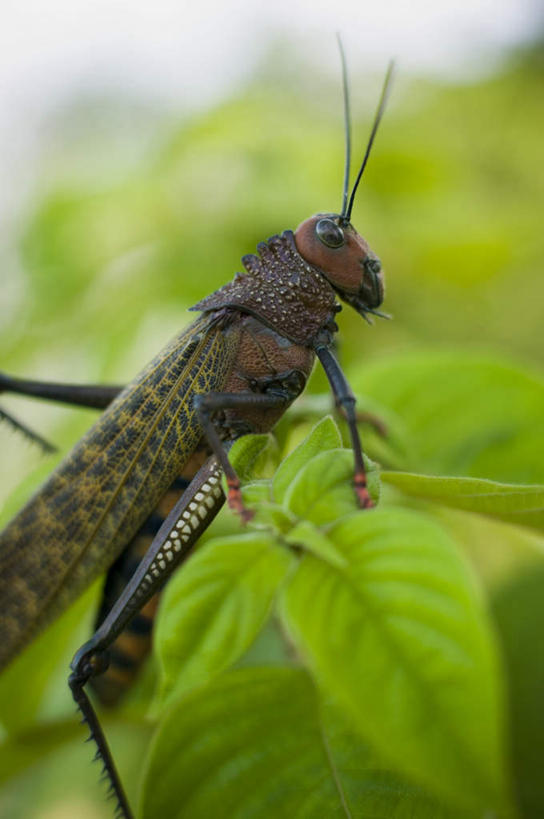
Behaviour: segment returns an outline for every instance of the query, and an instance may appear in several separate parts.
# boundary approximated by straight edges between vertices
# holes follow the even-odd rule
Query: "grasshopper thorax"
[[[295,233],[295,242],[298,251],[303,258],[322,273],[342,299],[350,304],[361,314],[374,310],[381,305],[384,297],[384,285],[380,260],[370,249],[365,239],[361,237],[349,222],[345,222],[340,214],[329,213],[314,215],[301,223]]]

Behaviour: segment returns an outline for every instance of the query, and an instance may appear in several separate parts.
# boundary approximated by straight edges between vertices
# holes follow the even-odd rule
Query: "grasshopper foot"
[[[233,481],[227,479],[228,491],[227,498],[227,502],[229,506],[234,512],[240,516],[243,524],[246,524],[254,518],[255,512],[247,508],[244,504],[242,498],[239,480]]]
[[[375,504],[368,491],[366,477],[365,473],[356,473],[354,477],[354,487],[359,505],[362,509],[369,509],[375,507]]]

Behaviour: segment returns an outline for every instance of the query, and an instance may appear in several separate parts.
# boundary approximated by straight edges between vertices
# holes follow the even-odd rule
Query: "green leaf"
[[[271,499],[270,480],[256,480],[242,486],[243,499],[245,504],[249,507],[258,508],[261,503],[270,503]],[[224,489],[227,489],[226,480],[223,475]]]
[[[157,625],[156,642],[161,674],[161,700],[169,702],[180,693],[199,684],[228,667],[244,653],[266,622],[278,586],[283,579],[292,559],[287,550],[277,546],[269,536],[252,533],[211,540],[190,558],[181,571],[174,576],[168,585]]]
[[[482,515],[474,514],[438,505],[429,508],[428,514],[442,526],[454,540],[458,548],[465,554],[483,587],[488,591],[493,590],[523,569],[541,564],[544,554],[544,537],[535,531],[525,527],[508,525],[501,521]]]
[[[501,677],[492,634],[471,577],[444,531],[421,515],[390,509],[356,513],[333,526],[327,535],[348,560],[350,569],[339,571],[310,554],[305,556],[283,593],[283,618],[294,640],[325,690],[342,705],[360,731],[390,763],[459,807],[509,811],[503,763],[503,699]]]
[[[544,380],[531,371],[473,351],[435,352],[427,350],[386,358],[354,373],[353,386],[388,407],[403,420],[413,443],[410,468],[418,472],[483,477],[506,482],[544,483],[544,459],[540,456],[544,449]]]
[[[71,719],[38,725],[18,736],[7,738],[0,744],[0,782],[5,782],[19,775],[27,768],[39,761],[46,755],[51,753],[58,747],[68,741],[81,739],[81,730],[77,720]]]
[[[334,545],[327,537],[324,533],[312,524],[306,521],[301,521],[290,529],[288,533],[283,536],[284,541],[295,547],[301,547],[339,568],[345,567],[347,562],[343,555],[336,549]]]
[[[284,495],[284,506],[297,517],[310,521],[318,526],[329,524],[354,511],[358,507],[353,487],[353,452],[347,449],[330,449],[313,457],[300,468]],[[379,496],[379,486],[377,472],[375,466],[366,461],[369,491],[374,500]]]
[[[274,497],[278,502],[282,502],[292,482],[300,470],[311,457],[326,450],[342,447],[341,435],[336,424],[331,416],[326,416],[313,428],[311,432],[283,461],[275,473],[272,484]]]
[[[544,485],[530,485],[504,484],[483,479],[441,477],[399,472],[382,472],[381,477],[383,481],[411,495],[438,502],[447,506],[490,516],[510,523],[528,526],[544,531]]]
[[[501,639],[508,676],[511,720],[512,756],[516,789],[519,797],[522,817],[544,817],[544,779],[542,775],[544,755],[544,711],[542,704],[544,685],[544,656],[542,637],[544,630],[544,569],[541,564],[512,578],[499,591],[493,602],[493,609]]]
[[[272,445],[272,440],[270,435],[263,434],[261,435],[245,435],[235,441],[229,451],[229,459],[241,480],[244,482],[252,479],[256,468]]]
[[[140,818],[199,819],[227,816],[231,819],[276,819],[281,816],[296,819],[321,819],[334,816],[363,819],[467,819],[467,814],[450,814],[421,790],[384,769],[344,720],[339,719],[336,710],[321,705],[308,675],[302,669],[272,668],[245,668],[232,672],[180,700],[166,715],[152,746],[144,777]]]

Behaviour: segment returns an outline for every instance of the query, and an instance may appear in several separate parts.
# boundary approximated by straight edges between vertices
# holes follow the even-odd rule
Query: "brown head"
[[[297,249],[301,256],[324,275],[341,298],[352,306],[362,315],[366,317],[366,312],[375,313],[383,301],[384,293],[384,285],[380,260],[370,249],[365,239],[358,234],[349,221],[346,224],[341,214],[318,214],[307,219],[299,225],[295,233],[295,241]]]
[[[294,236],[297,250],[303,258],[323,274],[340,297],[352,306],[366,319],[368,313],[388,317],[377,309],[382,303],[384,296],[384,284],[380,260],[371,250],[365,239],[355,230],[350,220],[356,192],[368,160],[375,136],[385,108],[393,74],[393,62],[389,65],[364,157],[350,194],[349,184],[351,149],[351,133],[348,84],[346,62],[342,43],[338,37],[342,66],[344,101],[346,150],[342,208],[341,213],[327,213],[315,215],[299,224]]]

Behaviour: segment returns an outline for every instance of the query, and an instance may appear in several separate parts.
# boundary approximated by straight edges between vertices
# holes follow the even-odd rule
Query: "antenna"
[[[349,181],[351,158],[351,124],[349,94],[349,84],[346,59],[345,53],[342,41],[339,33],[336,34],[341,59],[343,92],[344,112],[345,152],[345,162],[341,214],[343,219],[347,210]]]
[[[344,207],[341,214],[342,221],[346,224],[350,221],[351,214],[357,189],[367,163],[377,131],[387,103],[391,87],[395,66],[394,61],[390,61],[386,74],[382,89],[381,95],[363,160],[351,193],[347,210]]]

